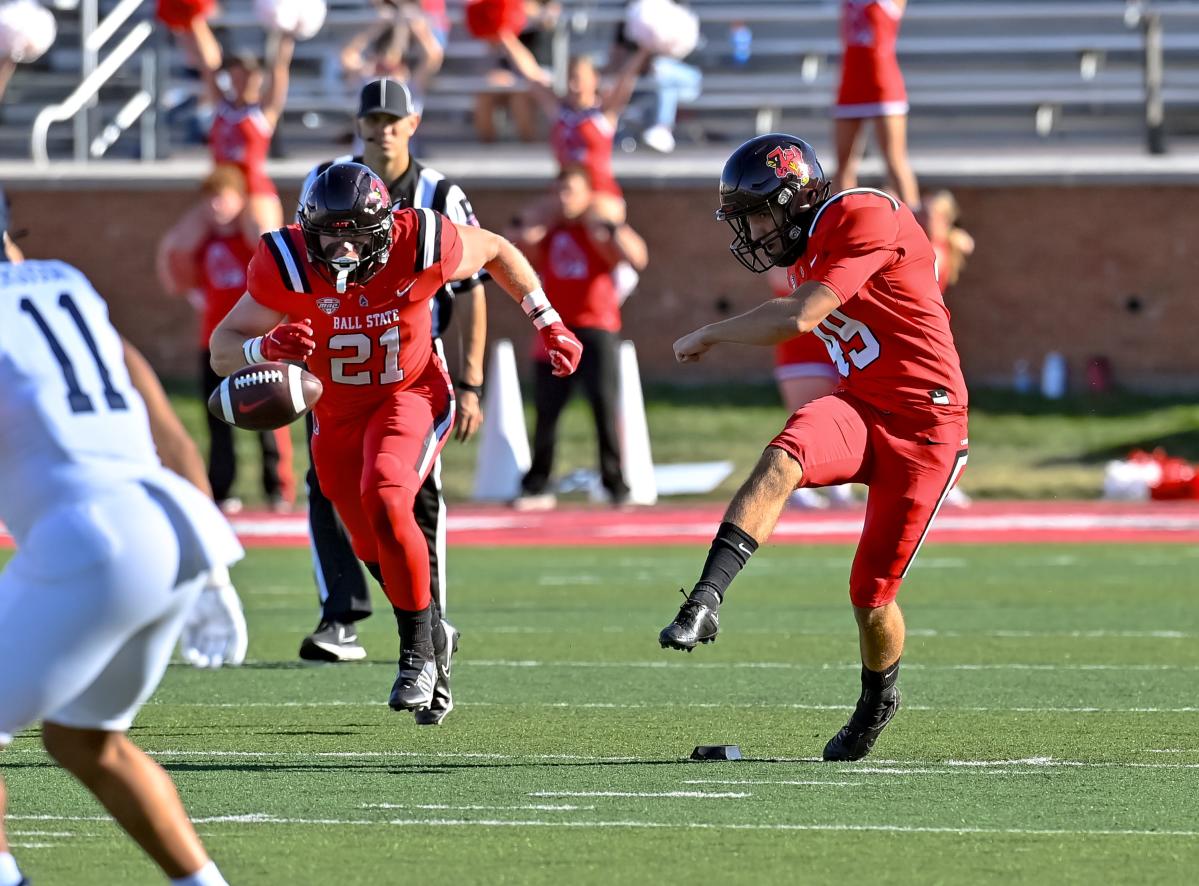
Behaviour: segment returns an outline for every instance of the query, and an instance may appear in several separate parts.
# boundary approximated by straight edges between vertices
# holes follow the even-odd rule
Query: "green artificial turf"
[[[1101,495],[1105,462],[1125,457],[1130,449],[1163,446],[1172,455],[1199,461],[1199,408],[1194,397],[1157,398],[1124,394],[1076,397],[1051,403],[1036,396],[981,390],[972,393],[970,465],[960,484],[970,495],[982,498],[1096,498]],[[766,445],[786,421],[773,385],[729,385],[702,387],[648,386],[645,393],[653,459],[657,464],[731,460],[735,467],[728,479],[705,498],[727,500],[744,479]],[[590,410],[578,396],[565,410],[560,427],[557,476],[596,465],[596,445]],[[443,452],[443,481],[449,501],[468,501],[473,487],[478,443],[449,441]],[[242,466],[234,492],[250,504],[261,504],[264,497],[258,485],[259,462],[253,435],[239,431],[237,445]],[[198,441],[204,446],[203,404],[180,387],[173,402]],[[293,427],[301,489],[307,461],[302,423]],[[526,425],[533,427],[531,399],[526,391]]]
[[[1199,862],[1199,713],[1194,688],[1199,669],[1199,611],[1193,595],[1199,552],[1183,546],[929,546],[901,595],[911,633],[901,676],[905,705],[868,760],[840,766],[813,761],[846,717],[858,691],[855,635],[845,593],[848,547],[768,545],[756,556],[728,595],[719,642],[688,655],[658,649],[655,633],[670,619],[702,560],[702,547],[456,550],[451,553],[451,618],[463,632],[455,685],[458,706],[441,728],[421,728],[384,705],[394,673],[394,623],[386,609],[362,625],[370,660],[363,664],[303,668],[294,653],[316,616],[306,550],[254,551],[234,570],[252,632],[248,665],[211,673],[173,665],[132,734],[170,770],[213,856],[233,884],[552,883],[1176,883],[1190,880]],[[159,884],[161,878],[80,787],[49,763],[28,731],[0,759],[8,783],[13,851],[35,883]],[[685,763],[693,745],[738,743],[747,759],[736,763]]]

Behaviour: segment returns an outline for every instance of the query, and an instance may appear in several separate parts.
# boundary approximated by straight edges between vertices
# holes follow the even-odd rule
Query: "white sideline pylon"
[[[647,421],[636,352],[632,341],[621,341],[619,357],[619,394],[617,414],[617,429],[621,447],[623,476],[630,491],[630,502],[642,505],[655,505],[658,496]]]
[[[487,385],[483,405],[484,419],[479,448],[473,494],[474,500],[511,501],[519,495],[521,480],[530,467],[531,459],[521,392],[512,341],[504,339],[494,343],[486,378]]]

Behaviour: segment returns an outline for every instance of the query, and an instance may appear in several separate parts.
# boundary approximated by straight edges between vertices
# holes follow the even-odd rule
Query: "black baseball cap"
[[[367,83],[361,90],[358,117],[363,117],[373,113],[380,112],[403,118],[418,112],[407,85],[395,80],[384,78]]]

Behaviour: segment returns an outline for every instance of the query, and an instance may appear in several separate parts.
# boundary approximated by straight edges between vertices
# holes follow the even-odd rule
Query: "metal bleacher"
[[[970,145],[980,140],[1009,142],[1119,138],[1144,128],[1143,34],[1127,22],[1124,0],[910,0],[898,45],[911,105],[911,144]],[[682,108],[678,132],[681,143],[727,142],[769,128],[825,127],[839,74],[838,3],[828,0],[691,0],[702,21],[702,44],[690,60],[704,70],[704,91],[699,100]],[[367,0],[327,0],[330,12],[321,35],[297,47],[288,106],[281,125],[279,144],[292,153],[324,152],[349,137],[354,89],[337,71],[338,48],[375,17]],[[37,65],[23,66],[14,77],[0,113],[0,157],[29,156],[29,125],[39,108],[62,99],[80,82],[79,20],[76,9],[58,9],[59,40]],[[470,111],[491,61],[488,46],[469,37],[461,23],[462,0],[448,0],[453,27],[444,66],[427,95],[422,132],[426,144],[471,142]],[[1164,91],[1168,128],[1176,132],[1199,132],[1199,2],[1164,0],[1146,5],[1160,16],[1163,27]],[[564,0],[564,23],[572,51],[604,56],[623,14],[624,0]],[[262,36],[252,14],[252,0],[226,0],[215,26],[226,45],[241,48],[261,47]],[[164,34],[154,37],[168,76],[158,98],[161,109],[177,106],[196,88]],[[130,63],[100,93],[97,117],[108,117],[144,82]],[[730,26],[743,21],[753,32],[749,62],[735,65],[730,55]],[[167,115],[171,150],[190,150],[186,114]],[[72,126],[61,124],[51,129],[50,156],[70,155]],[[128,132],[117,139],[108,156],[134,156],[139,142]],[[147,1],[130,22],[153,14]],[[101,9],[110,8],[117,0],[102,0]]]

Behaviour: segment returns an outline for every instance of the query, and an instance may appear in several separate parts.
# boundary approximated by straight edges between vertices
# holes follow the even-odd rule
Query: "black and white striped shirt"
[[[402,201],[402,206],[431,209],[443,214],[456,223],[480,227],[473,208],[462,188],[434,169],[424,166],[413,158],[404,174],[387,185],[392,201]],[[452,313],[454,295],[471,289],[482,280],[477,275],[466,280],[449,284],[437,297],[434,303],[432,328],[435,337],[442,336],[449,325]],[[301,199],[318,176],[334,163],[347,162],[364,163],[362,156],[344,155],[318,165],[312,169],[306,178],[300,191]]]

